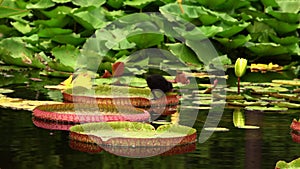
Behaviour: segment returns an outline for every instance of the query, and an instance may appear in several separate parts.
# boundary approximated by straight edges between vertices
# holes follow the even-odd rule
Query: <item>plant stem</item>
[[[240,77],[238,77],[238,96],[240,93]]]

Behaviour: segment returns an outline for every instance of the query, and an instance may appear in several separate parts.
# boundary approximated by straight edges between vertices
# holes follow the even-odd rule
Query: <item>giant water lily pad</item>
[[[147,123],[133,122],[100,122],[98,123],[88,123],[74,126],[70,128],[70,139],[90,143],[95,143],[99,145],[119,146],[132,147],[147,147],[166,146],[170,146],[181,145],[196,142],[196,129],[190,127],[179,125],[172,124],[166,125],[161,125],[156,129],[151,125]]]
[[[296,159],[288,163],[282,160],[278,161],[276,164],[275,169],[295,169],[300,168],[300,158]]]
[[[158,99],[154,100],[150,99],[152,98],[151,90],[148,88],[139,88],[124,86],[100,85],[95,88],[91,90],[88,90],[84,88],[75,87],[71,89],[64,91],[63,96],[66,101],[75,102],[89,103],[93,102],[97,102],[100,104],[107,104],[111,105],[114,104],[119,105],[123,105],[147,108],[151,106],[159,107],[160,106],[173,106],[179,104],[179,99],[176,94],[172,94],[164,96]]]
[[[36,107],[33,111],[33,116],[36,118],[45,120],[65,122],[80,123],[90,122],[111,121],[148,121],[150,117],[149,113],[145,110],[131,107],[126,107],[109,105],[105,104],[87,104],[89,103],[79,104],[67,103],[65,104],[58,104],[44,105]]]

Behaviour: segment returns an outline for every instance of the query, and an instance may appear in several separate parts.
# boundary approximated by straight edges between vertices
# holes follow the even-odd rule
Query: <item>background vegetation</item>
[[[229,64],[239,57],[247,58],[251,62],[270,62],[284,64],[299,60],[299,39],[300,1],[295,0],[186,0],[182,2],[182,12],[178,3],[174,0],[0,0],[0,61],[4,64],[38,68],[49,72],[54,71],[73,72],[77,56],[86,40],[94,34],[96,30],[103,28],[116,19],[129,14],[144,12],[157,12],[168,13],[179,16],[196,25],[210,40],[218,51],[219,55],[225,58],[224,64]],[[143,43],[137,40],[129,39],[132,44],[121,48],[115,48],[108,53],[99,67],[99,71],[111,70],[111,64],[121,57],[128,56],[138,49],[153,47],[163,48],[169,50],[185,62],[192,62],[200,66],[201,62],[195,61],[196,55],[185,45],[167,37],[148,36],[143,40],[150,43]],[[122,35],[124,31],[114,32],[115,39]]]

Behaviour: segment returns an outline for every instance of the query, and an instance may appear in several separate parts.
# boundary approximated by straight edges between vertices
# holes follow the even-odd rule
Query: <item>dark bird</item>
[[[156,91],[159,91],[165,93],[170,91],[174,88],[173,87],[172,83],[166,80],[163,76],[156,74],[155,75],[151,75],[146,78],[147,84],[149,88],[150,88],[152,93],[154,97],[154,99],[160,98],[158,96],[157,98]]]

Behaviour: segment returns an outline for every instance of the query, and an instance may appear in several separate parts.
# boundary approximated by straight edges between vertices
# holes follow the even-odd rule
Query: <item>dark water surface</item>
[[[188,153],[173,155],[159,156],[144,158],[132,158],[117,156],[104,151],[97,153],[93,153],[83,152],[70,147],[69,133],[65,131],[49,130],[37,127],[33,124],[31,112],[27,111],[18,111],[7,109],[0,109],[0,134],[1,138],[0,143],[0,169],[77,169],[150,169],[154,168],[169,169],[197,169],[201,168],[206,169],[239,169],[243,168],[248,169],[273,169],[278,160],[290,161],[296,158],[300,157],[300,145],[292,140],[289,127],[293,118],[299,118],[299,113],[287,114],[269,113],[265,114],[261,113],[249,112],[245,113],[246,124],[253,125],[257,125],[261,128],[256,130],[250,129],[238,129],[233,126],[232,116],[233,116],[232,110],[226,110],[223,115],[218,127],[224,127],[230,130],[226,132],[215,132],[205,143],[196,143],[196,150]],[[16,89],[15,93],[8,95],[11,97],[18,97],[43,100],[53,99],[59,101],[61,96],[55,92],[50,94],[42,87],[45,84],[37,82],[30,82],[37,85],[10,85],[4,87]],[[206,119],[207,111],[200,111],[194,126],[198,131],[198,136]],[[58,80],[51,82],[57,85]]]

